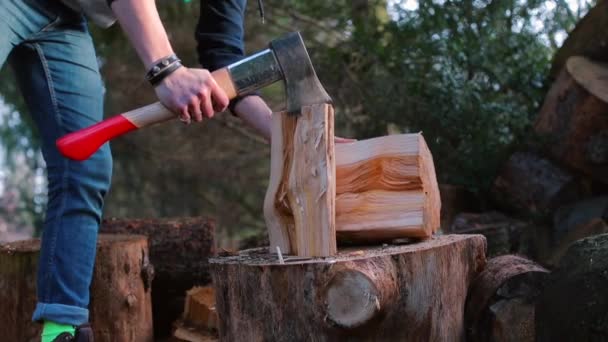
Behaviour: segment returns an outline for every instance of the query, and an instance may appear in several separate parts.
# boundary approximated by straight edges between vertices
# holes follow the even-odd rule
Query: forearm
[[[146,69],[150,68],[154,62],[173,53],[173,51],[166,32],[160,19],[154,0],[115,0],[112,4],[112,8],[123,30],[133,45]]]
[[[242,120],[265,138],[269,143],[271,139],[271,119],[272,111],[261,97],[257,96],[247,96],[236,104],[234,111]]]

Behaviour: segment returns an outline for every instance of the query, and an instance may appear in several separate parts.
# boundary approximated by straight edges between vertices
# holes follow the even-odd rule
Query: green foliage
[[[532,119],[543,99],[551,57],[566,34],[594,2],[589,0],[578,1],[584,6],[574,12],[565,0],[420,0],[414,10],[405,10],[404,1],[366,0],[265,0],[266,24],[262,26],[255,1],[250,1],[246,23],[246,44],[248,53],[264,48],[269,41],[289,31],[301,30],[318,75],[335,102],[338,135],[363,138],[398,132],[423,132],[433,153],[440,181],[463,185],[483,195],[506,155],[525,140]],[[232,117],[221,116],[200,126],[166,125],[125,136],[113,142],[115,169],[112,188],[106,207],[106,215],[136,217],[209,215],[218,217],[219,235],[244,235],[263,229],[262,204],[268,173],[268,148]],[[153,91],[142,81],[143,67],[117,25],[109,30],[92,29],[106,86],[106,116],[155,101]],[[15,112],[25,112],[18,92],[4,70],[1,76],[0,91],[9,106],[0,120],[0,139],[6,154],[4,164],[6,185],[27,165],[37,174],[41,167],[37,144],[27,115],[19,117]],[[158,7],[174,48],[187,65],[197,66],[193,34],[200,2],[158,1]],[[284,100],[281,90],[276,86],[263,91],[272,107],[278,109]],[[27,203],[42,203],[32,185],[23,189],[20,201]],[[40,221],[41,206],[22,208]]]
[[[390,20],[385,20],[378,8],[386,8],[382,1],[368,1],[366,6],[356,6],[349,2],[337,6],[335,2],[308,2],[298,8],[323,23],[332,23],[334,31],[342,32],[343,41],[318,51],[314,58],[322,60],[324,81],[337,101],[337,118],[360,138],[383,135],[390,131],[413,132],[422,131],[434,155],[440,181],[464,185],[472,190],[484,192],[493,179],[497,168],[510,150],[525,140],[526,133],[544,95],[544,78],[547,73],[554,48],[549,42],[558,33],[570,28],[577,18],[564,11],[563,1],[551,12],[547,7],[547,1],[467,1],[420,1],[417,10],[405,10],[399,4],[389,7]],[[336,6],[345,10],[335,11]]]

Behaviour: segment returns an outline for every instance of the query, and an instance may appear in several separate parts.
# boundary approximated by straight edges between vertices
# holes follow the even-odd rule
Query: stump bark
[[[153,274],[152,267],[148,261],[148,246],[145,236],[129,235],[99,235],[96,262],[91,289],[90,318],[97,342],[111,341],[140,342],[153,340],[153,334],[150,281]],[[36,301],[35,283],[40,243],[38,239],[33,239],[0,245],[0,318],[0,329],[3,339],[10,341],[39,341],[41,325],[31,322],[31,318]]]
[[[103,222],[100,229],[102,233],[125,234],[139,234],[147,236],[149,240],[150,260],[155,269],[155,276],[151,286],[155,289],[152,293],[153,313],[155,332],[157,337],[170,335],[172,324],[182,313],[186,291],[195,286],[210,284],[211,279],[209,274],[207,258],[215,253],[214,247],[215,225],[214,221],[204,217],[193,217],[191,218],[169,219],[108,219]]]
[[[464,303],[469,284],[485,265],[485,239],[479,235],[443,235],[416,244],[341,250],[335,257],[321,258],[285,257],[283,264],[265,248],[242,251],[236,256],[213,258],[210,262],[216,294],[220,340],[227,341],[461,341],[464,336]]]
[[[547,270],[532,261],[513,255],[504,255],[489,260],[487,266],[473,282],[470,288],[465,309],[465,316],[467,331],[467,341],[476,342],[494,341],[533,342],[535,338],[534,322],[535,312],[535,302],[543,289],[549,274]]]

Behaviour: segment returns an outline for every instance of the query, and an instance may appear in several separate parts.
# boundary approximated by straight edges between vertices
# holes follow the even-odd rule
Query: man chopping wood
[[[141,76],[153,85],[159,100],[185,122],[200,121],[226,109],[229,104],[228,98],[206,69],[185,68],[173,51],[153,0],[66,0],[58,1],[36,0],[3,0],[0,4],[0,66],[9,58],[16,72],[17,78],[29,110],[40,132],[43,155],[48,169],[48,202],[43,231],[38,273],[37,304],[32,320],[43,322],[42,341],[92,341],[93,335],[88,323],[89,290],[95,257],[97,235],[101,217],[104,197],[110,185],[112,162],[110,150],[107,144],[86,161],[78,162],[62,157],[55,146],[56,138],[94,124],[103,118],[103,86],[92,41],[88,31],[85,17],[106,28],[118,20],[147,70]],[[245,0],[204,2],[197,35],[201,60],[209,69],[230,63],[243,55],[242,23]],[[268,139],[270,135],[270,109],[259,96],[250,96],[241,101],[235,100],[231,108]]]

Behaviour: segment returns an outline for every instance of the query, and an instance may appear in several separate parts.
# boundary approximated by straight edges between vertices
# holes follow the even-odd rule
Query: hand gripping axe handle
[[[293,115],[298,115],[302,106],[318,103],[330,103],[331,99],[320,83],[314,70],[301,36],[297,31],[271,42],[269,48],[228,66],[211,73],[217,83],[226,93],[230,99],[247,94],[280,80],[284,81],[287,100],[287,112]],[[57,140],[56,144],[60,152],[66,157],[76,160],[85,160],[98,150],[105,142],[131,131],[177,118],[175,114],[163,106],[160,102],[152,104],[115,116],[88,127],[66,135]]]

